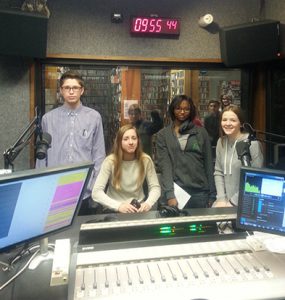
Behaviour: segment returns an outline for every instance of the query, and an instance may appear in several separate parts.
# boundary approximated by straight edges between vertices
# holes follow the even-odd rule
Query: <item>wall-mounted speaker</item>
[[[18,11],[5,11],[1,10],[0,13],[0,55],[11,55],[29,57],[42,58],[46,58],[47,36],[47,31],[48,17],[36,14],[26,12]]]
[[[220,41],[221,58],[226,66],[235,66],[260,62],[273,60],[279,58],[279,40],[280,34],[279,32],[280,22],[272,20],[265,20],[256,22],[221,28],[219,33]]]

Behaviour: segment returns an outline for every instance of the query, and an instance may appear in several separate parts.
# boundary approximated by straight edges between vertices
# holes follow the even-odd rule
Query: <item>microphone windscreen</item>
[[[248,153],[249,153],[249,149],[250,145],[248,142],[244,141],[240,141],[236,143],[236,150],[239,157],[240,157]]]
[[[36,145],[36,158],[41,160],[46,158],[47,154],[47,151],[50,146],[52,138],[50,134],[46,132],[43,132],[41,136],[38,136],[37,142]]]
[[[52,140],[52,138],[50,134],[46,132],[43,132],[42,136],[42,140],[45,142],[50,145]]]

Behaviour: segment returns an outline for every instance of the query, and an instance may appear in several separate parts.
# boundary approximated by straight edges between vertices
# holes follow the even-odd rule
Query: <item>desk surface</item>
[[[36,270],[26,270],[16,279],[0,292],[0,299],[13,299],[30,300],[35,299],[48,300],[52,299],[61,300],[67,299],[68,287],[67,285],[56,286],[50,287],[50,282],[52,266],[52,260],[41,262]],[[141,214],[118,214],[98,215],[78,216],[75,220],[73,226],[69,229],[49,237],[49,242],[53,243],[56,239],[69,238],[73,247],[72,252],[76,251],[75,244],[77,243],[81,224],[91,221],[99,222],[117,220],[122,221],[126,220],[147,219],[152,219],[158,217],[157,211],[150,211],[152,212]],[[223,214],[232,213],[236,210],[232,208],[215,209],[217,208],[212,208],[208,209],[191,209],[191,215],[208,215],[221,213]],[[15,274],[22,265],[26,262],[24,260],[18,263],[17,262],[15,269],[9,272],[0,271],[0,286]],[[12,256],[16,254],[16,253],[5,253],[0,255],[0,260],[6,262]]]
[[[52,266],[52,260],[42,262],[35,270],[26,269],[23,273],[0,292],[0,299],[13,299],[30,300],[35,299],[48,300],[53,299],[60,300],[67,299],[67,293],[68,289],[67,285],[56,286],[50,287],[50,283]],[[56,239],[69,238],[71,241],[71,245],[73,245],[77,242],[81,224],[95,218],[90,214],[89,216],[78,216],[75,220],[73,226],[69,229],[61,232],[49,237],[49,242],[53,244]],[[25,264],[26,260],[24,260],[16,264],[16,268],[11,271],[7,272],[0,271],[0,286],[4,283],[16,273],[20,267]],[[11,253],[5,253],[0,255],[0,260],[6,262],[9,258],[13,256],[18,252],[14,251]]]

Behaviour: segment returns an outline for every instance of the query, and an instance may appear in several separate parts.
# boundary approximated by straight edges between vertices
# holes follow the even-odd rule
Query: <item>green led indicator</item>
[[[159,228],[159,232],[161,235],[165,235],[172,236],[176,234],[176,227],[174,226],[162,226]]]
[[[171,226],[162,226],[164,227],[160,227],[160,233],[163,234],[169,234],[173,231],[172,230]]]
[[[193,224],[189,225],[189,231],[192,232],[196,232],[197,231],[197,227],[196,224]]]

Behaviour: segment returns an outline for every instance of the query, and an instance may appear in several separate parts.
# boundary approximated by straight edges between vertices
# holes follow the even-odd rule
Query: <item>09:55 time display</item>
[[[132,17],[131,20],[131,33],[133,34],[158,35],[179,35],[180,33],[180,20],[178,19],[172,18],[168,18],[146,17]]]

